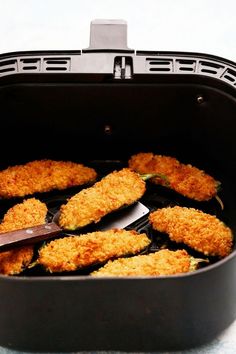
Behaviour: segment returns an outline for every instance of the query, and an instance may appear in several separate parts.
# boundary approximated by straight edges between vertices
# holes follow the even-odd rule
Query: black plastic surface
[[[59,352],[64,351],[84,351],[107,350],[141,351],[174,350],[185,349],[205,343],[211,340],[232,322],[235,317],[235,257],[226,263],[208,271],[188,276],[180,277],[154,279],[91,279],[87,278],[76,279],[72,278],[62,279],[55,278],[31,279],[1,279],[1,345],[22,350]]]
[[[77,161],[106,160],[127,160],[134,152],[147,151],[174,156],[184,163],[190,163],[206,171],[222,182],[221,196],[225,204],[226,221],[236,233],[236,192],[235,188],[236,170],[236,124],[235,120],[236,102],[234,88],[213,78],[200,77],[196,75],[161,75],[134,75],[133,80],[115,81],[111,75],[54,74],[47,75],[23,75],[2,78],[0,82],[1,132],[0,146],[1,156],[1,168],[41,158],[65,159]],[[35,351],[70,351],[113,350],[138,351],[179,350],[202,344],[212,339],[228,326],[236,318],[236,264],[234,251],[229,257],[192,274],[159,278],[112,279],[91,279],[87,276],[11,277],[0,276],[0,345],[12,348]]]

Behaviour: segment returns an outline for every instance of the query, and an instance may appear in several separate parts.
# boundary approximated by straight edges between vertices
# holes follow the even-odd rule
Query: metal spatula
[[[6,250],[16,246],[21,246],[36,243],[40,241],[46,240],[54,237],[62,232],[66,232],[66,230],[63,230],[58,224],[59,213],[57,213],[53,219],[53,221],[49,223],[41,225],[10,232],[0,234],[0,251]],[[145,215],[149,213],[149,209],[141,203],[137,202],[135,204],[123,209],[117,213],[113,213],[111,217],[105,221],[100,221],[97,225],[97,230],[103,231],[108,230],[114,228],[122,229],[128,226]]]

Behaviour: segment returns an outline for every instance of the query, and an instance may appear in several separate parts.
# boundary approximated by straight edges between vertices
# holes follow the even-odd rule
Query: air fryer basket
[[[90,47],[80,52],[26,52],[0,55],[0,77],[1,137],[0,142],[1,168],[43,158],[84,162],[96,168],[101,176],[112,170],[127,166],[128,159],[134,153],[148,151],[176,157],[182,162],[194,165],[204,170],[222,182],[221,197],[224,203],[223,212],[216,202],[192,202],[160,187],[148,187],[148,193],[142,201],[151,210],[171,203],[196,207],[216,215],[236,232],[236,145],[235,135],[236,87],[236,64],[224,59],[204,54],[163,52],[135,52],[126,46],[126,26],[124,22],[96,21],[92,23]],[[41,351],[118,350],[133,351],[182,350],[208,342],[226,328],[236,317],[236,250],[223,260],[217,260],[193,273],[178,276],[93,279],[86,274],[46,275],[29,272],[19,276],[0,276],[0,345],[20,350]],[[48,204],[52,216],[60,204],[72,191],[39,196]],[[145,218],[132,225],[139,231],[150,231]],[[0,200],[1,215],[14,202]],[[112,37],[105,38],[108,32]]]

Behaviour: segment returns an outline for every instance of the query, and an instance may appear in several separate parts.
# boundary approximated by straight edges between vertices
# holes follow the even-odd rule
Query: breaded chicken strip
[[[125,168],[119,171],[115,171],[109,174],[91,187],[83,190],[71,198],[67,204],[61,206],[59,221],[60,226],[65,229],[72,230],[85,226],[93,222],[97,222],[104,216],[113,211],[117,210],[122,207],[133,203],[140,199],[144,193],[146,188],[145,183],[139,175],[129,169]]]
[[[16,205],[9,209],[7,213],[6,213],[0,226],[0,233],[3,233],[20,229],[39,225],[45,223],[46,216],[47,212],[47,208],[45,204],[34,198],[26,200],[21,203]],[[8,251],[0,252],[0,274],[10,275],[19,274],[22,270],[28,266],[32,259],[33,255],[33,246],[28,246],[18,247]]]
[[[75,186],[82,185],[95,180],[97,175],[94,169],[73,162],[69,162],[48,160],[41,160],[30,162],[24,165],[19,165],[7,168],[7,169],[0,171],[0,196],[4,198],[21,197],[39,192],[45,192],[57,189],[60,190]]]
[[[174,207],[170,207],[159,209],[149,215],[149,220],[153,228],[158,231],[165,233],[167,233],[170,239],[178,243],[183,243],[191,248],[208,256],[216,256],[225,257],[232,251],[233,237],[231,229],[228,227],[221,221],[214,216],[205,213],[199,210],[193,208],[189,208],[176,206]]]
[[[157,177],[150,179],[155,183],[164,185],[189,198],[199,201],[206,201],[217,195],[217,189],[219,186],[219,182],[209,175],[195,167],[191,166],[190,164],[186,165],[181,163],[175,158],[161,155],[155,155],[152,153],[141,153],[132,156],[129,161],[129,167],[135,171],[142,174],[147,173],[156,173],[163,176],[163,178]]]
[[[74,271],[97,263],[101,263],[113,258],[130,254],[135,254],[146,248],[151,242],[145,234],[139,234],[135,231],[117,230],[111,230],[109,231],[88,233],[88,234],[77,236],[71,236],[49,242],[48,244],[41,248],[37,262],[37,263],[42,265],[47,271],[52,272]]]
[[[105,277],[140,276],[152,276],[171,275],[188,272],[194,270],[195,268],[192,263],[192,259],[185,250],[172,251],[165,249],[151,254],[145,255],[139,255],[134,257],[128,258],[123,258],[112,261],[110,261],[104,266],[97,271],[92,272],[91,275],[97,277]]]

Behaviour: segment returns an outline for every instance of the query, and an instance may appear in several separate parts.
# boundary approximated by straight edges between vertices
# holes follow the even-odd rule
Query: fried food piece
[[[46,216],[47,212],[47,208],[45,204],[34,198],[26,200],[21,203],[14,206],[7,211],[0,226],[0,233],[12,231],[24,228],[36,226],[45,223]],[[22,270],[28,266],[32,259],[33,255],[33,246],[29,245],[30,246],[17,247],[12,250],[0,252],[0,274],[10,275],[19,274]]]
[[[67,204],[63,205],[60,210],[59,224],[63,229],[73,230],[87,225],[93,222],[98,222],[104,216],[125,206],[130,205],[140,199],[144,193],[146,188],[145,183],[139,175],[129,169],[125,168],[119,171],[115,171],[109,174],[90,188],[84,189],[69,200]]]
[[[82,185],[95,180],[97,175],[94,169],[73,162],[69,162],[48,160],[40,160],[31,162],[24,165],[19,165],[7,168],[7,169],[0,171],[0,196],[4,198],[21,197],[39,192],[45,192],[57,189],[60,190],[75,186]]]
[[[180,163],[176,158],[159,155],[155,155],[152,153],[141,153],[132,156],[129,161],[129,167],[135,171],[142,174],[147,173],[156,173],[164,177],[155,177],[151,179],[152,182],[166,186],[187,197],[199,201],[206,201],[217,195],[217,190],[219,186],[219,182],[212,177],[201,170],[188,164],[187,165]]]
[[[170,239],[178,243],[183,243],[191,248],[208,256],[216,256],[225,257],[232,251],[233,237],[231,229],[218,219],[215,216],[207,214],[197,209],[176,206],[174,207],[170,207],[159,209],[149,215],[149,220],[153,228],[158,231],[165,233],[167,233]]]
[[[191,258],[185,250],[172,251],[165,249],[151,254],[145,255],[139,255],[134,257],[128,258],[119,259],[112,261],[108,261],[108,263],[97,271],[92,272],[91,275],[97,277],[106,277],[113,276],[117,277],[126,276],[152,276],[171,275],[175,274],[184,273],[194,270],[192,266]]]
[[[41,248],[37,263],[42,265],[48,272],[56,272],[73,271],[98,263],[102,263],[110,259],[130,254],[135,254],[146,248],[151,242],[145,234],[139,234],[135,231],[117,230],[112,230],[108,231],[103,231],[90,233],[78,236],[71,236],[49,242],[48,244]]]

